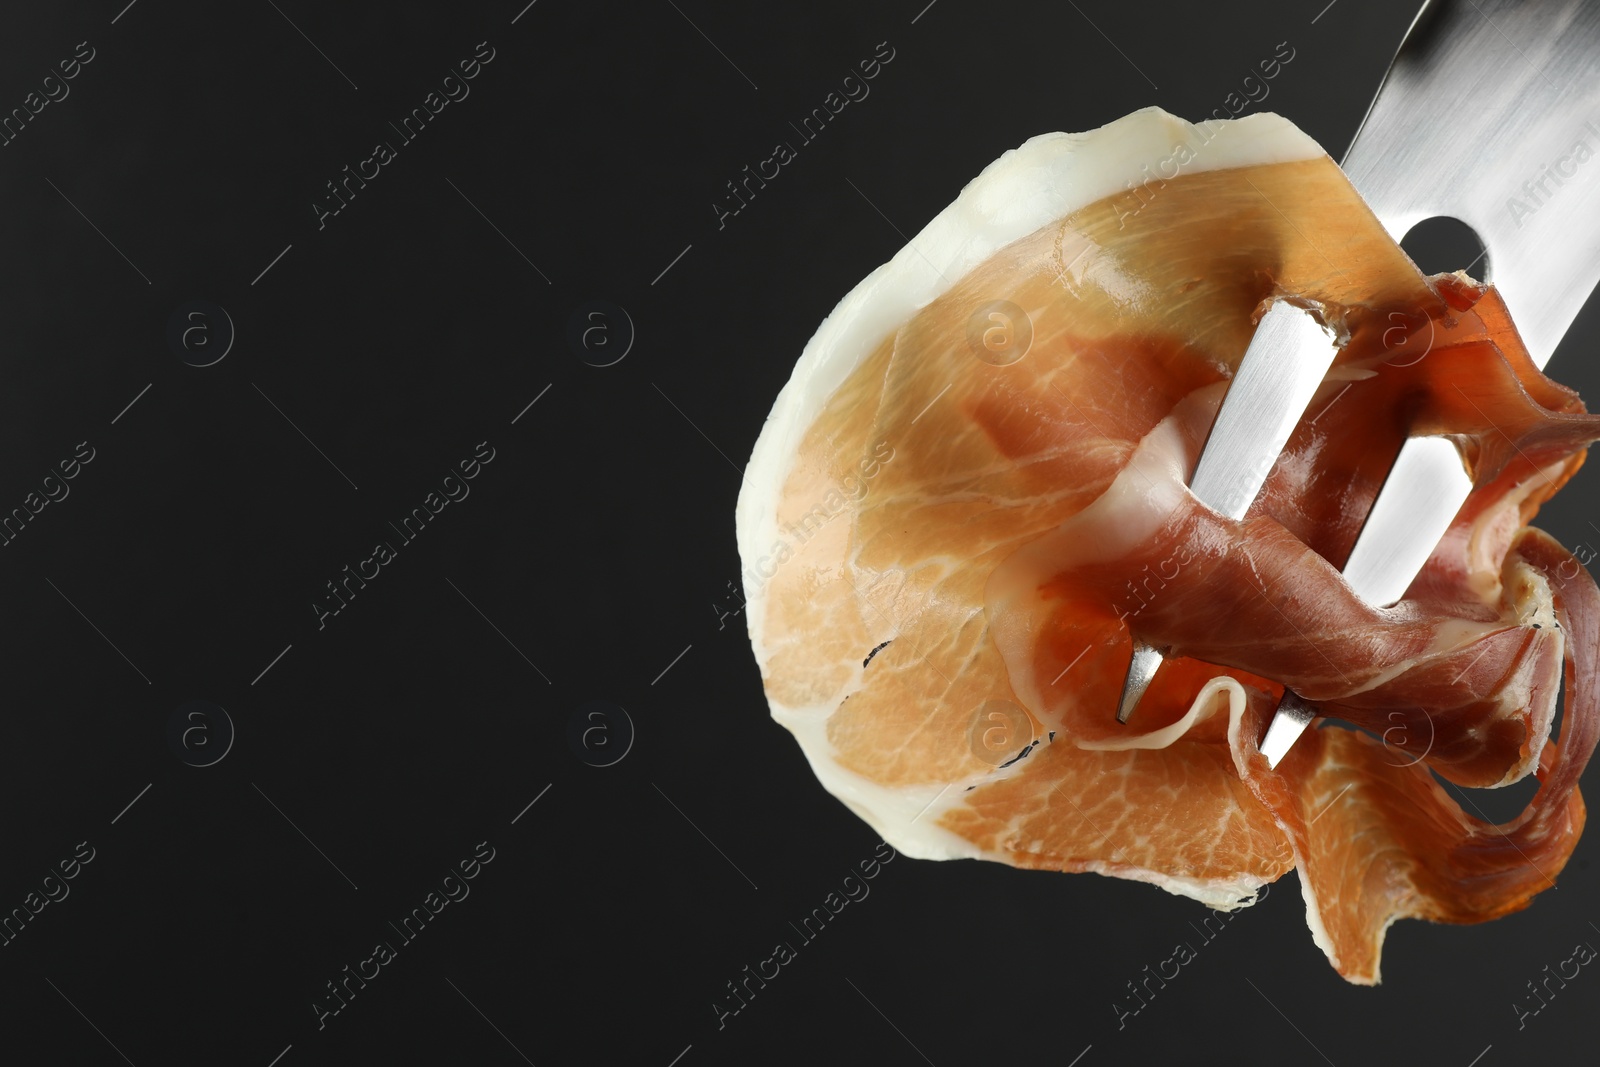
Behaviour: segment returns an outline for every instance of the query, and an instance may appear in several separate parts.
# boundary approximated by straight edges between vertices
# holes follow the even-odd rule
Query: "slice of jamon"
[[[1383,933],[1396,917],[1477,922],[1523,907],[1560,872],[1584,823],[1576,782],[1597,740],[1597,592],[1578,562],[1524,524],[1576,469],[1600,422],[1531,364],[1496,293],[1462,276],[1421,277],[1320,147],[1272,114],[1195,127],[1150,108],[1088,134],[1040,136],[995,162],[898,255],[848,295],[810,342],[757,442],[737,512],[751,635],[773,716],[793,732],[822,783],[907,855],[974,858],[1147,881],[1222,909],[1252,902],[1260,887],[1298,865],[1315,940],[1346,979],[1377,982]],[[1321,391],[1243,522],[1203,507],[1184,485],[1256,320],[1275,298],[1313,309],[1345,344]],[[1452,436],[1474,478],[1475,492],[1404,602],[1385,610],[1363,605],[1338,574],[1395,453],[1408,432]],[[1358,728],[1311,730],[1275,773],[1255,749],[1285,685]],[[1504,785],[1536,772],[1542,787],[1519,819],[1498,828],[1464,814],[1431,774],[1466,786]],[[1134,637],[1173,650],[1128,727],[1114,722],[1117,698]],[[1563,663],[1568,685],[1560,747],[1550,737]],[[1426,752],[1381,739],[1430,739]]]

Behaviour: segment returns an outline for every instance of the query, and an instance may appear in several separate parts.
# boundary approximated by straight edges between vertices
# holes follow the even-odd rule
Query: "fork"
[[[1484,278],[1500,289],[1535,364],[1544,367],[1600,276],[1600,6],[1578,0],[1428,0],[1413,22],[1343,162],[1344,170],[1390,234],[1399,241],[1419,222],[1435,216],[1454,217],[1473,228],[1486,251]],[[1338,350],[1304,313],[1280,303],[1264,316],[1221,407],[1190,486],[1201,501],[1236,518],[1247,510]],[[1401,598],[1467,497],[1472,485],[1455,446],[1444,438],[1408,438],[1376,500],[1343,572],[1361,600],[1380,607]],[[1275,767],[1314,717],[1313,706],[1287,689],[1261,746]],[[1160,666],[1162,651],[1137,641],[1117,713],[1125,723]],[[1270,435],[1258,429],[1263,419],[1273,423]]]

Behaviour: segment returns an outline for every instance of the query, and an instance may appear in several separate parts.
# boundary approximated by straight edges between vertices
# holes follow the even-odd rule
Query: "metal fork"
[[[1600,6],[1577,0],[1429,0],[1413,23],[1342,165],[1353,182],[1396,241],[1430,216],[1456,217],[1473,228],[1486,249],[1485,277],[1501,290],[1532,358],[1543,367],[1600,277],[1600,81]],[[1402,449],[1345,567],[1344,576],[1364,602],[1383,606],[1403,596],[1472,488],[1455,447],[1441,438],[1411,438]],[[1305,399],[1289,414],[1291,432],[1316,386],[1303,381],[1315,369],[1318,381],[1335,354],[1325,334],[1267,328],[1274,315],[1304,317],[1280,305],[1265,317],[1226,396],[1190,488],[1203,485],[1209,466],[1251,473],[1232,476],[1229,514],[1246,511],[1287,438],[1227,463],[1246,438],[1233,428],[1268,416],[1282,419],[1284,386],[1276,397],[1261,381],[1287,374]],[[1261,748],[1275,766],[1315,714],[1307,702],[1287,691]],[[1124,722],[1160,666],[1160,652],[1137,644],[1117,716]]]

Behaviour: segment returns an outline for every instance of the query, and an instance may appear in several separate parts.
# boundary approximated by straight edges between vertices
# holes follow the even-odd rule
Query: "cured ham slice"
[[[1600,421],[1530,362],[1498,293],[1460,274],[1423,278],[1316,143],[1273,114],[1194,126],[1150,108],[1087,134],[1039,136],[994,163],[900,253],[846,296],[806,348],[758,440],[737,509],[750,633],[773,716],[794,733],[821,783],[906,855],[971,858],[1146,881],[1226,910],[1253,902],[1259,888],[1298,866],[1314,940],[1347,980],[1377,982],[1384,931],[1398,917],[1475,923],[1524,907],[1560,873],[1585,821],[1577,781],[1599,735],[1600,594],[1576,559],[1526,523],[1577,469]],[[1200,504],[1185,484],[1257,319],[1277,299],[1307,307],[1340,339],[1342,351],[1247,516],[1236,522]],[[1406,599],[1387,610],[1362,604],[1338,574],[1400,443],[1409,434],[1447,435],[1458,444],[1476,488]],[[1285,686],[1315,702],[1327,718],[1273,771],[1256,748]],[[1433,775],[1466,787],[1500,787],[1536,773],[1541,787],[1523,814],[1498,827],[1464,813]],[[1135,638],[1173,650],[1129,726],[1115,723],[1116,700]],[[1551,739],[1564,676],[1561,741]]]

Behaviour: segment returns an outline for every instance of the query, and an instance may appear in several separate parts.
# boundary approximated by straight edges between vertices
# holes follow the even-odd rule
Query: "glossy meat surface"
[[[1226,166],[1200,167],[1151,188],[1133,215],[1124,196],[1071,204],[1072,181],[1028,173],[1026,145],[1005,181],[1056,183],[1062,213],[967,268],[852,362],[831,389],[795,374],[811,405],[782,399],[765,434],[783,441],[782,461],[762,464],[739,507],[752,637],[774,715],[796,734],[823,783],[904,852],[1146,880],[1221,908],[1248,902],[1259,887],[1298,866],[1314,937],[1346,979],[1376,982],[1384,930],[1398,916],[1476,922],[1522,907],[1557,875],[1584,824],[1576,781],[1596,741],[1596,590],[1581,565],[1525,522],[1577,468],[1600,423],[1529,362],[1498,294],[1456,275],[1425,280],[1367,210],[1332,160],[1261,122]],[[1201,505],[1184,486],[1255,321],[1275,297],[1313,308],[1347,344],[1249,514],[1236,523]],[[1337,572],[1406,433],[1452,435],[1477,489],[1405,601],[1382,611],[1360,603]],[[1310,730],[1275,773],[1255,749],[1284,685],[1351,725]],[[1469,787],[1503,785],[1538,772],[1543,787],[1518,821],[1495,828],[1463,812],[1431,775]],[[1117,725],[1114,707],[1134,637],[1174,649],[1132,723]],[[1078,153],[1134,151],[1099,130],[1068,149]],[[1568,679],[1561,745],[1549,740],[1563,671]],[[1120,121],[1196,129],[1148,111]]]

